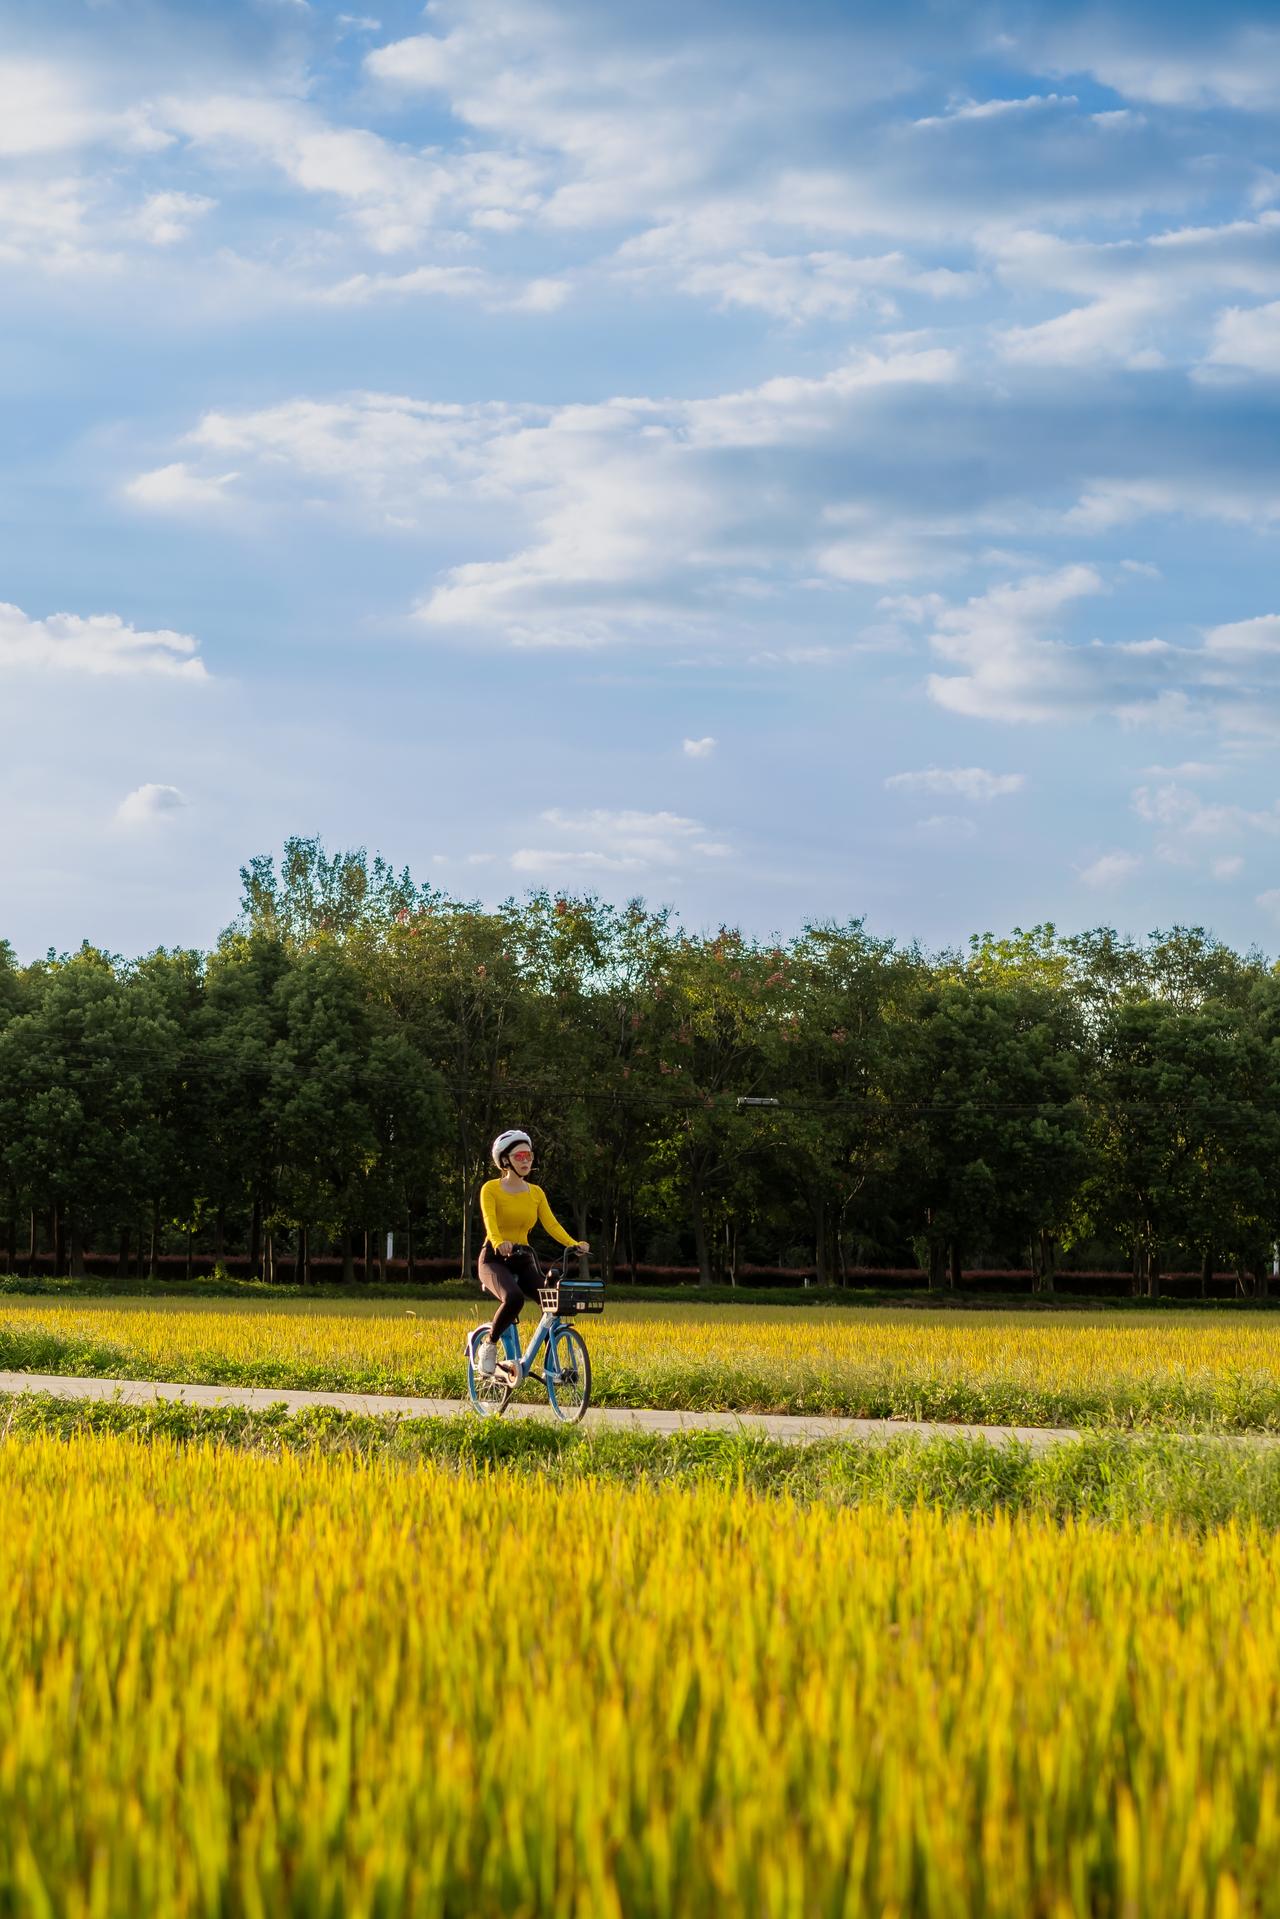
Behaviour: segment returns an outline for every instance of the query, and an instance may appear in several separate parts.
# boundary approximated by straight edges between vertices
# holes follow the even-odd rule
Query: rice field
[[[1087,1914],[1215,1919],[1280,1910],[1280,1538],[1233,1524],[1196,1541],[1157,1526],[1095,1526],[797,1502],[724,1486],[677,1488],[454,1471],[309,1452],[268,1458],[204,1444],[11,1434],[0,1446],[6,1496],[0,1571],[0,1913],[64,1915],[532,1915],[899,1915],[1051,1919]]]
[[[1280,1430],[1280,1316],[1243,1312],[1211,1317],[1183,1313],[1140,1318],[1120,1313],[931,1312],[915,1309],[796,1309],[622,1303],[584,1325],[595,1364],[596,1400],[602,1404],[1044,1424],[1091,1424],[1231,1431]],[[485,1315],[477,1301],[416,1302],[412,1310],[389,1301],[191,1302],[143,1299],[60,1302],[0,1298],[0,1368],[252,1384],[461,1396],[463,1332]]]

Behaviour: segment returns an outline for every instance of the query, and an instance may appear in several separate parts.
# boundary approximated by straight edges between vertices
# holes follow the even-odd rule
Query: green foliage
[[[74,1270],[85,1247],[118,1249],[119,1272],[150,1269],[164,1248],[248,1254],[256,1272],[278,1277],[285,1246],[305,1279],[313,1252],[342,1253],[348,1278],[388,1227],[414,1226],[420,1251],[458,1250],[460,1272],[472,1270],[478,1193],[496,1130],[520,1123],[536,1134],[540,1176],[564,1219],[590,1240],[606,1275],[660,1243],[666,1261],[696,1260],[704,1288],[731,1279],[741,1264],[810,1263],[825,1285],[871,1258],[902,1265],[914,1246],[938,1289],[966,1262],[1030,1265],[1047,1290],[1064,1251],[1098,1238],[1131,1254],[1138,1285],[1154,1295],[1162,1266],[1230,1266],[1254,1297],[1266,1291],[1269,1247],[1280,1237],[1280,984],[1257,953],[1237,955],[1197,927],[1172,927],[1137,943],[1106,927],[1063,938],[1051,924],[973,937],[966,952],[930,955],[873,937],[858,919],[807,925],[787,943],[756,942],[732,927],[697,937],[647,905],[535,893],[492,910],[446,897],[360,849],[328,855],[317,840],[296,838],[244,868],[242,912],[210,955],[164,950],[129,963],[90,948],[23,967],[0,941],[0,1267],[19,1265],[19,1230]]]

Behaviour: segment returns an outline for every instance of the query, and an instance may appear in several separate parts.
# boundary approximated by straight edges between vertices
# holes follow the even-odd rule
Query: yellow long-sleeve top
[[[488,1240],[495,1249],[506,1240],[518,1245],[528,1245],[530,1232],[535,1222],[540,1223],[546,1232],[564,1246],[574,1246],[578,1242],[555,1219],[544,1191],[540,1186],[529,1184],[524,1191],[514,1193],[507,1190],[500,1179],[491,1179],[481,1188],[480,1206]]]

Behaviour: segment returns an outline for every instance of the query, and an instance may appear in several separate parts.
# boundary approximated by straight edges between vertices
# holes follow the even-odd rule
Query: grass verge
[[[963,1436],[786,1445],[753,1434],[577,1432],[531,1423],[480,1422],[471,1417],[416,1420],[348,1414],[324,1407],[291,1416],[287,1411],[67,1401],[42,1393],[0,1400],[0,1440],[41,1432],[64,1438],[105,1433],[272,1455],[314,1451],[396,1461],[408,1467],[429,1463],[476,1475],[499,1469],[559,1480],[599,1479],[651,1484],[740,1486],[764,1494],[844,1505],[875,1501],[983,1516],[1003,1512],[1059,1520],[1082,1518],[1113,1525],[1156,1520],[1199,1534],[1234,1521],[1280,1531],[1280,1448],[1171,1435],[1089,1434],[1039,1453],[1018,1442],[996,1444]]]

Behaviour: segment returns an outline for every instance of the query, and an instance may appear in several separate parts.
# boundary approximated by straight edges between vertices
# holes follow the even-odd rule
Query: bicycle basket
[[[540,1305],[544,1311],[553,1313],[562,1319],[581,1314],[598,1314],[604,1311],[604,1284],[600,1281],[573,1281],[562,1278],[558,1283],[540,1288],[538,1295]]]

